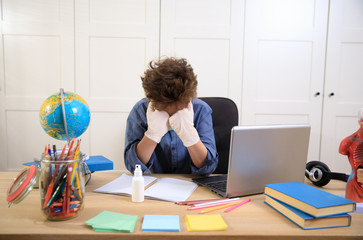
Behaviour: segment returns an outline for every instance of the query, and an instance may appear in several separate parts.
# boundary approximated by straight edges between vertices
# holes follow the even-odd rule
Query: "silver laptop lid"
[[[227,196],[229,197],[253,194],[262,193],[266,184],[295,181],[304,182],[304,171],[307,160],[308,149],[310,133],[310,126],[307,124],[295,124],[293,125],[275,125],[253,126],[237,126],[232,128],[231,136],[230,155],[228,174],[227,191]]]

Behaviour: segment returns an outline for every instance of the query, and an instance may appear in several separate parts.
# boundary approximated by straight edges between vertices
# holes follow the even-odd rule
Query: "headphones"
[[[329,168],[325,163],[318,161],[311,161],[306,164],[305,175],[313,184],[320,187],[324,186],[329,183],[331,179],[334,179],[343,181],[347,182],[349,177],[349,175],[342,173],[331,172]]]

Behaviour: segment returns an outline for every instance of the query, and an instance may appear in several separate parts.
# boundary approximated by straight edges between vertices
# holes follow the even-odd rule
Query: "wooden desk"
[[[34,189],[22,203],[7,208],[6,192],[9,185],[17,173],[11,172],[0,172],[0,239],[45,239],[50,240],[79,239],[83,240],[102,239],[196,239],[212,239],[302,239],[306,240],[315,239],[363,239],[363,214],[352,213],[352,223],[350,227],[314,230],[303,230],[277,213],[265,204],[263,194],[251,196],[252,201],[241,207],[225,214],[222,209],[209,214],[220,213],[229,227],[226,231],[202,232],[188,232],[185,225],[184,216],[188,214],[199,214],[194,211],[187,211],[187,206],[180,206],[173,203],[153,200],[146,200],[142,203],[132,203],[129,197],[95,193],[91,191],[119,177],[121,173],[99,172],[92,174],[92,179],[86,189],[85,208],[79,217],[66,221],[47,221],[40,211],[40,194],[38,189]],[[95,216],[105,210],[139,216],[133,233],[97,233],[83,222]],[[180,216],[181,232],[173,233],[166,232],[144,233],[140,230],[144,214],[174,214]],[[215,194],[202,187],[198,187],[188,200],[216,198]],[[345,182],[333,181],[324,188],[333,194],[344,193],[345,189]],[[188,179],[188,175],[173,175],[173,177]],[[160,177],[169,175],[157,175]]]

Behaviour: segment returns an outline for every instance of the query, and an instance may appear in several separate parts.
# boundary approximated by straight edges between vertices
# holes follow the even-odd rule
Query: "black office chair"
[[[229,152],[231,131],[232,127],[238,125],[238,109],[235,103],[230,99],[222,97],[201,97],[200,99],[207,103],[213,111],[212,115],[214,134],[215,134],[216,146],[219,156],[219,160],[218,165],[214,173],[219,174],[224,174],[228,172]]]

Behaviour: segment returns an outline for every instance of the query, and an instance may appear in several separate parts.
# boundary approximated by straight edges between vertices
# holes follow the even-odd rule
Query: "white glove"
[[[167,133],[170,128],[169,121],[169,115],[167,112],[163,111],[159,111],[157,110],[149,103],[147,110],[146,117],[147,117],[148,129],[145,133],[145,136],[158,143],[159,143],[162,137]]]
[[[184,146],[189,147],[197,143],[200,140],[197,130],[195,129],[193,119],[194,121],[194,115],[193,106],[191,102],[188,105],[188,107],[178,111],[173,115],[169,118],[169,121],[170,125],[177,134],[182,141],[184,145]]]

